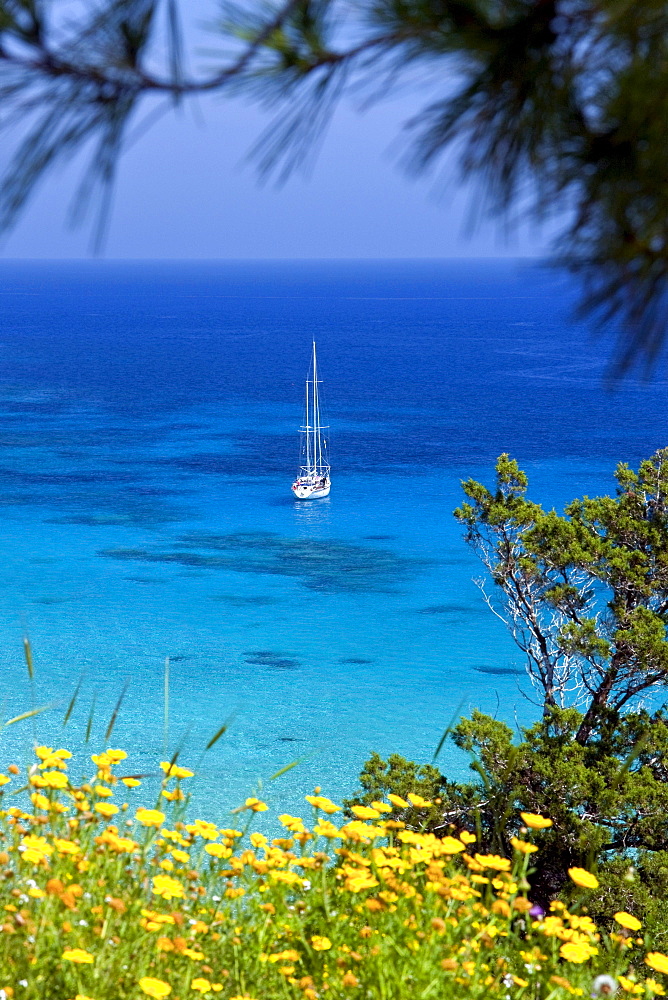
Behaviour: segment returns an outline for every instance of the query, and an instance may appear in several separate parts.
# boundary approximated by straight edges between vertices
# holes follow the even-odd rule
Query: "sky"
[[[113,211],[104,253],[107,258],[378,258],[544,256],[549,245],[549,234],[526,225],[510,235],[498,221],[470,226],[481,197],[474,183],[459,185],[454,160],[445,167],[438,181],[408,176],[399,163],[406,145],[401,128],[420,106],[419,95],[414,93],[383,102],[362,112],[349,100],[340,105],[309,175],[294,175],[284,186],[260,182],[256,168],[248,159],[249,150],[269,120],[266,113],[237,99],[207,98],[170,111],[124,153],[115,189]],[[71,229],[66,218],[83,164],[77,160],[47,177],[14,231],[0,243],[0,255],[9,258],[80,258],[90,254],[90,228]],[[189,0],[202,13],[209,0]]]

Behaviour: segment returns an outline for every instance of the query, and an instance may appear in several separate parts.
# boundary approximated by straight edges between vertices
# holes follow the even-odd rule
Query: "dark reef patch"
[[[477,666],[473,668],[476,672],[490,675],[503,676],[521,676],[525,673],[521,668],[507,667]]]
[[[370,534],[362,536],[364,540],[381,541],[388,541],[395,540],[397,536],[386,534]]]
[[[301,665],[299,661],[289,657],[286,657],[284,653],[268,650],[261,650],[257,651],[248,651],[244,653],[245,662],[252,665],[264,666],[279,669],[294,669]]]
[[[138,576],[124,576],[123,579],[132,582],[143,584],[163,584],[169,582],[166,579],[159,577]]]
[[[247,596],[231,595],[211,595],[209,599],[229,604],[236,607],[256,607],[269,606],[281,603],[281,599],[270,595],[251,595]]]
[[[69,598],[58,596],[43,596],[32,599],[32,603],[47,606],[54,605],[58,605],[66,602]]]
[[[358,657],[348,657],[346,658],[341,658],[338,662],[342,664],[361,665],[371,664],[375,661],[373,659]]]
[[[481,613],[484,609],[463,604],[451,603],[446,603],[418,609],[416,613],[426,615],[464,615],[477,614]]]
[[[296,578],[308,589],[333,593],[397,593],[399,584],[425,566],[425,561],[403,557],[385,549],[334,540],[288,538],[269,532],[241,532],[223,535],[192,532],[180,537],[169,551],[150,548],[116,548],[99,550],[98,555],[121,560],[149,563],[170,563],[191,568],[224,570],[245,573],[262,574]]]

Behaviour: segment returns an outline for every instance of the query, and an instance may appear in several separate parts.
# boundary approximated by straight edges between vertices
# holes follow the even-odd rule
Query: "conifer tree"
[[[184,53],[179,0],[105,0],[73,6],[69,0],[0,0],[0,130],[18,147],[0,183],[0,231],[12,225],[40,177],[57,161],[84,148],[92,151],[91,165],[78,198],[79,207],[99,187],[103,229],[109,188],[129,127],[144,102],[162,98],[180,103],[197,94],[246,95],[275,109],[276,120],[254,149],[259,169],[285,175],[301,161],[345,92],[373,101],[409,81],[416,108],[407,127],[409,165],[420,173],[437,166],[450,146],[458,149],[463,176],[477,178],[491,210],[509,216],[564,218],[554,257],[582,278],[582,310],[622,332],[618,368],[637,360],[651,366],[662,344],[667,323],[668,239],[668,168],[664,139],[668,105],[668,7],[646,0],[362,0],[255,0],[242,4],[211,2],[211,35],[206,69],[191,69],[197,53]],[[215,41],[221,56],[211,56]]]

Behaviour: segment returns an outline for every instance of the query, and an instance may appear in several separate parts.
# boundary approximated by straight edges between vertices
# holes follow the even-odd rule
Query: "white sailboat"
[[[304,422],[300,429],[301,444],[300,453],[300,469],[296,480],[291,486],[296,499],[315,499],[328,497],[331,486],[329,461],[327,451],[327,441],[322,432],[328,429],[321,424],[319,393],[319,382],[317,368],[316,345],[314,340],[310,373],[311,377],[306,379],[305,406],[305,415]]]

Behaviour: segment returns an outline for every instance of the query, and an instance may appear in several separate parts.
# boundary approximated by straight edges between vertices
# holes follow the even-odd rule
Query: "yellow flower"
[[[431,801],[425,799],[421,796],[417,794],[413,793],[408,793],[407,797],[409,801],[414,807],[418,808],[422,808],[429,807],[432,805]]]
[[[614,914],[614,920],[622,926],[633,931],[637,931],[641,929],[642,923],[635,917],[625,911],[621,911]]]
[[[178,849],[172,849],[170,853],[175,860],[184,864],[189,862],[190,858],[189,854],[185,851]]]
[[[141,990],[148,996],[154,998],[154,1000],[161,1000],[166,997],[171,993],[171,986],[164,981],[151,977],[144,977],[140,979],[138,984]]]
[[[651,952],[646,955],[644,962],[651,968],[656,971],[666,974],[668,974],[668,956],[659,952]]]
[[[78,964],[92,964],[95,959],[94,955],[82,949],[77,948],[65,950],[62,954],[62,959]]]
[[[374,888],[380,884],[368,870],[363,869],[348,875],[345,882],[345,888],[349,891],[356,893],[366,889]]]
[[[251,797],[246,799],[244,806],[244,808],[249,809],[254,812],[258,812],[267,811],[269,808],[267,804],[255,797]]]
[[[41,787],[48,787],[56,789],[63,789],[67,787],[68,783],[68,779],[66,775],[59,771],[45,771],[41,776]]]
[[[159,764],[160,766],[168,778],[173,777],[180,779],[186,778],[194,776],[194,772],[184,767],[178,766],[175,764],[170,764],[169,762],[164,761]]]
[[[182,790],[178,787],[177,787],[170,791],[163,789],[161,795],[169,801],[185,801],[185,796]]]
[[[311,937],[311,945],[315,951],[325,951],[331,949],[333,943],[325,936],[316,935]]]
[[[98,755],[91,755],[91,760],[100,770],[104,771],[109,769],[113,763],[112,759],[106,754],[103,753]]]
[[[406,800],[397,795],[392,793],[388,793],[387,797],[394,806],[401,808],[406,808],[410,805]]]
[[[371,804],[373,808],[381,812],[392,812],[392,807],[386,803],[377,801],[373,801]]]
[[[566,961],[577,964],[583,963],[598,952],[598,949],[587,942],[581,942],[569,941],[562,945],[559,950],[561,955]]]
[[[120,749],[114,749],[108,748],[105,755],[109,758],[112,763],[116,763],[122,760],[127,759],[127,753]]]
[[[474,834],[466,830],[462,830],[459,834],[459,839],[465,844],[470,844],[475,842],[477,838]]]
[[[165,819],[165,814],[156,809],[139,808],[136,813],[135,817],[139,823],[147,827],[157,827],[161,826]]]
[[[189,833],[202,837],[204,839],[215,840],[219,832],[215,824],[197,819],[194,823],[187,826],[186,829]],[[225,831],[221,831],[226,836],[232,835]]]
[[[81,847],[73,841],[57,838],[53,841],[58,852],[62,854],[67,854],[74,855],[81,852]]]
[[[525,841],[520,840],[515,837],[511,837],[511,843],[514,849],[519,852],[525,854],[529,854],[537,851],[538,849],[536,846]]]
[[[270,878],[274,881],[290,885],[302,884],[302,880],[295,872],[289,871],[270,871]]]
[[[128,788],[134,788],[140,786],[141,782],[137,779],[132,777],[124,777],[126,778],[121,778],[121,782]]]
[[[666,992],[662,985],[653,979],[651,978],[645,981],[645,987],[652,993],[659,996],[665,996]]]
[[[599,885],[598,879],[591,873],[579,867],[568,868],[568,873],[572,881],[577,885],[584,888],[596,889]]]
[[[337,827],[330,821],[321,818],[313,827],[313,832],[318,836],[322,836],[329,839],[340,837],[341,835]]]
[[[373,808],[361,805],[356,805],[351,807],[351,812],[357,817],[364,820],[369,819],[376,819],[380,817],[380,812]]]
[[[220,843],[211,843],[206,845],[205,846],[204,851],[214,857],[221,858],[230,858],[233,852],[232,849]]]
[[[292,832],[299,833],[304,832],[305,828],[304,822],[300,817],[296,817],[286,813],[278,816],[279,822],[289,830]]]
[[[632,980],[620,974],[618,976],[619,983],[624,991],[633,994],[642,994],[644,991],[643,987]]]
[[[183,885],[177,880],[170,876],[164,875],[158,875],[153,877],[152,882],[153,883],[152,892],[156,895],[160,896],[168,900],[172,898],[182,898],[186,895]]]
[[[53,748],[45,746],[40,746],[35,748],[35,754],[40,760],[44,760],[53,754]]]
[[[10,782],[11,778],[4,774],[0,773],[0,786],[2,786]]]
[[[477,853],[475,855],[475,861],[484,868],[489,868],[500,871],[510,871],[511,867],[511,861],[497,855],[481,855]]]
[[[94,811],[107,818],[109,818],[119,812],[119,807],[110,802],[101,802],[94,805]]]
[[[19,846],[19,851],[23,860],[33,864],[39,864],[52,854],[54,849],[46,840],[43,836],[29,835],[23,838]]]
[[[450,836],[446,836],[439,841],[439,853],[452,854],[459,853],[465,850],[465,845],[458,839]]]
[[[94,787],[94,792],[99,796],[104,797],[108,797],[112,796],[113,792],[105,786],[99,785]]]
[[[307,802],[317,809],[319,809],[328,814],[332,814],[336,812],[341,811],[341,807],[337,806],[329,799],[321,795],[313,796],[306,795],[305,799]]]
[[[520,815],[525,825],[530,828],[538,830],[548,828],[553,825],[553,821],[546,817],[536,814],[524,812],[520,812]]]
[[[300,960],[300,953],[293,949],[289,949],[281,952],[272,954],[268,956],[268,961],[271,963],[275,963],[281,961],[290,961],[295,962]]]
[[[211,987],[211,983],[207,980],[203,978],[197,978],[192,981],[191,985],[191,989],[203,993],[210,991]]]

